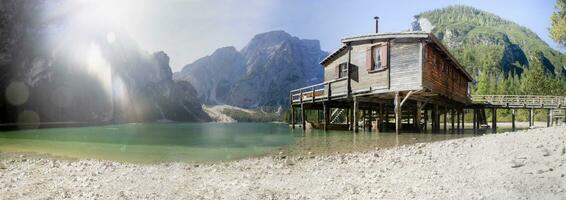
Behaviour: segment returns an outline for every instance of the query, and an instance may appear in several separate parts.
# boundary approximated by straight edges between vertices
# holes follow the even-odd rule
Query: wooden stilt
[[[377,121],[377,130],[381,132],[382,130],[383,132],[383,128],[384,116],[383,114],[384,108],[383,104],[379,104],[379,119]]]
[[[291,105],[291,117],[292,129],[295,129],[296,118],[295,113],[295,106]]]
[[[304,103],[301,103],[301,114],[302,126],[303,130],[306,130],[306,116],[304,107]]]
[[[441,129],[441,112],[440,105],[437,110],[437,117],[436,115],[437,119],[436,121],[437,123],[437,133],[440,133]]]
[[[401,101],[399,92],[396,92],[395,95],[394,101],[395,109],[394,107],[395,115],[395,124],[396,134],[398,134],[400,133],[401,123],[401,110],[400,101]]]
[[[551,119],[552,115],[551,117],[552,113],[551,115],[551,109],[547,109],[547,127],[550,127],[551,125]]]
[[[493,107],[491,111],[492,113],[492,133],[496,133],[497,127],[497,111],[495,107],[494,108]]]
[[[456,133],[460,133],[460,112],[461,114],[460,110],[461,109],[456,109]]]
[[[474,108],[473,111],[473,122],[472,120],[473,126],[473,132],[474,134],[477,133],[477,116],[478,114],[477,109]]]
[[[358,132],[358,128],[359,116],[360,118],[359,113],[359,103],[356,97],[354,97],[354,101],[353,118],[354,121],[353,126],[354,132]]]
[[[465,129],[465,111],[466,110],[462,109],[461,116],[461,133],[463,133]]]
[[[415,118],[414,117],[415,121],[415,127],[418,132],[422,131],[421,130],[421,114],[422,108],[422,104],[420,101],[416,103],[416,107]]]
[[[349,108],[345,111],[347,112],[346,115],[346,122],[348,125],[348,129],[351,131],[353,131],[352,120],[351,121],[352,117],[352,109]]]
[[[446,105],[444,108],[443,124],[443,128],[444,129],[443,131],[445,135],[447,132],[447,119],[448,111]]]
[[[354,131],[354,116],[353,111],[354,113],[353,105],[351,106],[353,107],[348,110],[349,116],[349,126],[351,131]]]
[[[451,121],[451,133],[454,133],[455,131],[455,111],[454,109],[450,109],[451,117],[450,115]]]
[[[389,117],[389,110],[387,106],[384,106],[384,131],[388,131],[389,129],[389,120],[390,122]]]
[[[368,111],[369,115],[368,118],[368,124],[369,122],[368,126],[368,129],[371,133],[373,122],[373,110],[370,108]]]
[[[427,132],[428,120],[428,110],[426,109],[424,109],[424,130],[425,134]]]
[[[438,133],[439,129],[439,117],[438,106],[439,105],[435,104],[431,113],[432,122],[431,127],[432,132],[434,133]]]
[[[532,118],[534,118],[534,112],[532,108],[530,109],[529,110],[529,128],[533,126],[534,125],[534,121],[536,121]]]
[[[327,102],[323,102],[323,106],[324,122],[324,130],[327,131],[328,129],[329,124],[330,120],[330,115],[329,111],[328,104]]]
[[[511,111],[512,117],[512,131],[515,131],[516,130],[515,123],[515,114],[516,116],[515,111],[516,113],[515,109],[512,109],[512,113]]]

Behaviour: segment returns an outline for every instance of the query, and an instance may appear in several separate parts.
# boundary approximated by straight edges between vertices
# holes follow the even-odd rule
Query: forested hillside
[[[566,74],[566,55],[551,48],[532,31],[513,22],[509,21],[490,13],[468,6],[451,6],[442,9],[438,9],[422,13],[416,16],[415,26],[425,31],[431,31],[444,43],[461,63],[475,77],[476,81],[472,89],[472,93],[477,94],[531,94],[564,95],[566,90],[564,78]]]

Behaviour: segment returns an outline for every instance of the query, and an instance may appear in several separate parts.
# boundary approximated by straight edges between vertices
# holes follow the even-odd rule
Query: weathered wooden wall
[[[361,43],[356,43],[352,44],[351,60],[352,70],[352,77],[351,86],[353,92],[363,90],[369,90],[370,87],[375,90],[376,89],[387,89],[388,85],[388,68],[380,71],[368,72],[366,63],[366,59],[367,49],[376,43],[383,43],[387,41],[375,41],[372,43],[367,42]]]
[[[449,98],[462,102],[467,100],[467,78],[462,72],[458,70],[455,64],[451,61],[447,55],[433,47],[434,44],[430,43],[426,45],[424,53],[425,53],[424,60],[423,83],[424,87],[429,88],[433,93],[437,93]]]
[[[348,60],[348,56],[347,51],[344,51],[338,55],[336,59],[335,59],[330,63],[328,65],[324,67],[324,81],[331,81],[336,79],[336,66],[337,66],[341,63],[346,63]],[[332,94],[334,95],[338,94],[347,93],[347,81],[345,78],[344,80],[337,82],[333,83],[331,86]],[[325,88],[325,92],[324,95],[327,95],[327,88]]]
[[[422,79],[421,72],[422,74],[421,57],[421,46],[420,42],[414,40],[410,41],[393,40],[391,43],[390,54],[391,70],[390,74],[391,78],[391,85],[390,90],[395,91],[418,90],[422,88]]]

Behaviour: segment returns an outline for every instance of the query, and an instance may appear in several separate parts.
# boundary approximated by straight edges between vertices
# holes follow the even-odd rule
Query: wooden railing
[[[332,88],[332,84],[338,82],[346,80],[344,79],[337,79],[335,80],[329,81],[309,86],[297,89],[290,91],[290,97],[291,103],[316,102],[314,101],[322,99],[328,100],[332,98],[333,97]]]
[[[531,95],[472,95],[472,101],[475,103],[485,104],[497,106],[508,107],[518,107],[541,108],[560,108],[565,106],[566,102],[566,97],[560,96],[553,96]]]

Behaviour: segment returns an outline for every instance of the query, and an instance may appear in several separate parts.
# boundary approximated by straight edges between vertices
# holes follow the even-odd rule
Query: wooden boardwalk
[[[487,107],[510,108],[535,108],[540,109],[544,108],[551,109],[557,109],[566,108],[566,97],[558,96],[552,96],[530,95],[472,95],[472,101],[476,104],[482,104]]]

